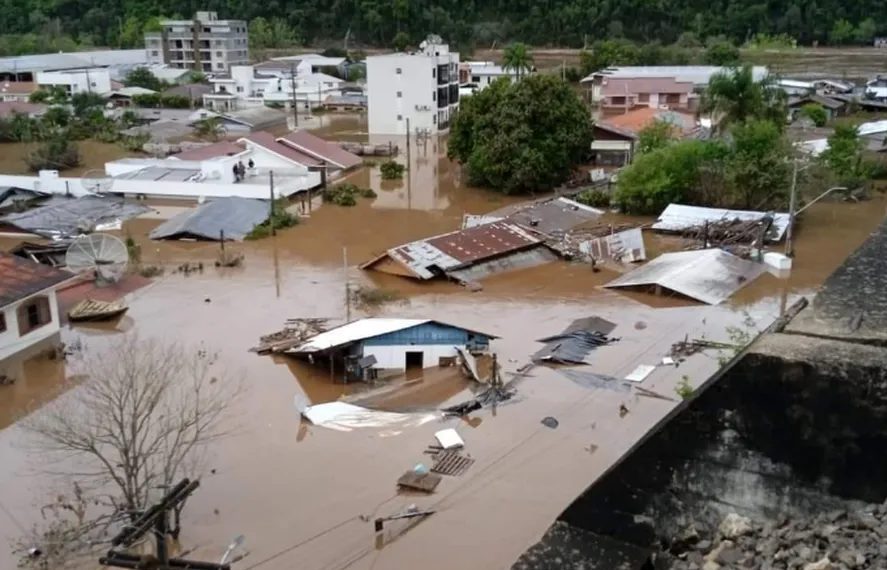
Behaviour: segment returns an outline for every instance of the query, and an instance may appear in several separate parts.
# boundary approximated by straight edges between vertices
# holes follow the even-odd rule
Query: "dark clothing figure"
[[[232,170],[234,175],[234,179],[235,183],[240,181],[240,177],[239,168],[237,164],[234,164]]]
[[[251,169],[255,168],[255,164],[252,158],[248,162],[248,168]]]

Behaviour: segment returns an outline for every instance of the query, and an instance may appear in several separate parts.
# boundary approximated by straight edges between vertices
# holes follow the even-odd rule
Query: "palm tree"
[[[782,128],[786,118],[786,94],[776,86],[772,76],[768,76],[759,81],[755,80],[752,65],[745,65],[740,68],[732,68],[713,75],[701,101],[700,111],[711,115],[717,123],[717,129],[722,132],[733,124],[740,123],[753,118],[770,120]]]
[[[194,133],[199,138],[213,141],[217,141],[227,134],[226,130],[219,117],[217,116],[213,116],[197,121],[194,125]]]
[[[519,42],[515,42],[506,47],[503,54],[503,70],[515,70],[518,80],[525,73],[531,69],[533,62],[533,58],[527,45]]]

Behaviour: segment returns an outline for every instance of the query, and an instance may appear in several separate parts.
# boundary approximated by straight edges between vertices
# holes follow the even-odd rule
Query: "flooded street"
[[[227,376],[242,381],[243,391],[231,405],[231,435],[213,445],[207,472],[185,511],[182,544],[195,550],[191,557],[217,561],[233,537],[244,533],[250,556],[233,567],[239,570],[377,568],[504,568],[540,537],[568,503],[676,406],[675,375],[660,367],[642,385],[662,398],[583,386],[548,368],[538,367],[516,382],[517,396],[493,411],[485,409],[464,419],[435,417],[428,423],[338,431],[302,423],[298,409],[344,397],[351,403],[419,415],[472,398],[476,389],[453,369],[432,369],[408,381],[402,390],[366,392],[363,384],[344,385],[326,370],[285,356],[260,356],[249,351],[262,335],[280,329],[288,318],[314,317],[345,321],[347,287],[370,285],[396,291],[403,299],[374,308],[372,314],[436,319],[500,336],[492,343],[507,383],[540,347],[536,339],[561,332],[572,320],[596,314],[614,322],[621,341],[597,350],[592,360],[597,372],[623,377],[640,363],[657,364],[673,342],[688,336],[727,340],[727,327],[740,325],[748,313],[761,329],[800,295],[809,295],[884,218],[887,204],[882,194],[862,203],[820,203],[807,210],[798,228],[794,269],[786,280],[765,274],[721,307],[641,294],[624,295],[598,288],[618,275],[607,268],[595,274],[587,264],[558,262],[490,277],[477,293],[447,282],[422,283],[390,275],[363,272],[356,266],[394,245],[459,228],[464,213],[482,214],[520,200],[461,185],[458,169],[445,158],[444,141],[413,142],[409,170],[403,181],[382,181],[377,167],[362,168],[347,180],[378,193],[350,208],[322,204],[317,197],[303,222],[268,239],[226,246],[246,255],[243,267],[214,268],[219,244],[148,241],[147,234],[160,220],[130,220],[122,231],[141,245],[143,264],[164,264],[167,274],[129,296],[130,310],[117,327],[65,328],[62,340],[82,343],[84,351],[103,351],[121,330],[216,352]],[[65,484],[35,473],[35,460],[22,445],[23,431],[14,421],[70,388],[62,363],[39,359],[23,363],[15,385],[0,388],[0,538],[11,541],[39,520],[39,507]],[[433,432],[448,427],[458,428],[475,463],[463,476],[446,478],[433,496],[399,495],[394,482],[404,471],[429,458],[422,451],[433,442]],[[366,141],[360,116],[320,116],[317,127],[324,136]],[[437,511],[423,522],[398,522],[376,537],[371,519],[396,513],[412,503]],[[682,364],[681,373],[696,387],[718,368],[717,356],[701,354]],[[653,252],[671,248],[675,239],[647,234],[647,248]],[[204,262],[204,270],[186,275],[173,270],[184,262]],[[8,549],[1,549],[0,568],[14,568],[15,561]],[[557,418],[561,426],[554,430],[539,424],[546,415]],[[617,414],[620,404],[630,410],[624,419]],[[367,313],[351,306],[353,319]]]

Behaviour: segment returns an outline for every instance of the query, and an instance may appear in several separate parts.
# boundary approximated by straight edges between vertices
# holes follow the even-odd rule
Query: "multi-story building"
[[[299,107],[308,108],[321,105],[329,96],[337,97],[342,95],[341,87],[344,81],[336,77],[320,73],[293,76],[287,66],[276,69],[266,65],[263,72],[259,72],[259,66],[233,66],[229,73],[219,74],[209,79],[214,89],[203,96],[204,105],[209,109],[217,111],[229,111],[265,105],[291,107],[294,99]]]
[[[36,84],[41,88],[47,88],[56,86],[61,87],[70,95],[81,93],[87,93],[106,94],[112,91],[110,74],[107,68],[87,68],[83,69],[73,69],[57,71],[36,71]]]
[[[450,51],[438,36],[431,35],[421,43],[419,51],[407,53],[396,53],[367,57],[367,70],[368,122],[370,134],[406,135],[408,127],[412,133],[425,132],[432,134],[446,131],[454,114],[458,108],[459,96],[459,53]]]
[[[149,61],[153,64],[166,64],[172,67],[190,69],[206,73],[224,72],[234,65],[245,65],[249,63],[247,22],[240,20],[219,20],[215,12],[197,12],[192,20],[166,20],[161,22],[162,30],[158,32],[146,33],[145,38]]]

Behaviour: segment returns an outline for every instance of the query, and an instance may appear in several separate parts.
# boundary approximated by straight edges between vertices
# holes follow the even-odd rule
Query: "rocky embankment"
[[[880,505],[872,505],[860,511],[850,512],[840,510],[822,513],[811,518],[754,524],[750,519],[734,514],[728,515],[720,525],[716,542],[698,537],[691,528],[671,552],[681,551],[671,566],[672,570],[721,570],[746,568],[760,570],[887,570],[887,503]]]

